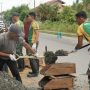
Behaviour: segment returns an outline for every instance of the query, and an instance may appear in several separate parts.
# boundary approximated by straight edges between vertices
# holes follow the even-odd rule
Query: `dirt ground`
[[[41,89],[40,88],[39,86],[38,83],[41,79],[43,76],[39,74],[38,77],[33,77],[31,78],[27,77],[28,72],[32,70],[29,68],[25,68],[23,72],[20,72],[20,73],[22,80],[23,83],[26,87],[31,88],[32,87],[33,88],[34,86],[35,90]]]
[[[23,83],[26,87],[30,88],[34,88],[34,90],[41,90],[38,84],[38,83],[41,79],[42,77],[43,79],[43,76],[39,74],[39,76],[37,77],[29,78],[28,79],[27,74],[30,70],[31,72],[30,68],[25,68],[25,70],[24,71],[20,73]],[[74,86],[72,90],[90,90],[89,87],[88,80],[86,75],[79,75],[75,78],[74,82],[75,80],[74,85]],[[33,89],[29,89],[31,90]]]
[[[26,60],[28,62],[25,62],[27,67],[28,66],[30,67],[28,68],[26,67],[23,71],[24,72],[20,72],[20,77],[21,75],[23,85],[29,88],[30,88],[30,90],[41,90],[41,87],[39,87],[38,83],[43,77],[43,75],[39,74],[38,77],[33,77],[31,78],[27,77],[28,72],[32,71],[31,70],[30,66],[29,66],[29,62]],[[89,87],[88,79],[86,75],[76,75],[78,76],[74,79],[74,83],[72,84],[74,84],[72,89],[70,90],[90,90]],[[40,66],[40,71],[43,67]],[[33,88],[34,89],[32,89],[32,88]],[[61,90],[61,89],[60,88],[60,90]]]

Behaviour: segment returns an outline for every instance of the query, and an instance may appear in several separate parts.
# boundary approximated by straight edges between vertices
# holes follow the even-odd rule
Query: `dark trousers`
[[[7,64],[4,64],[3,67],[3,71],[7,72],[8,74],[8,68]]]
[[[30,59],[30,64],[32,71],[32,73],[37,74],[39,73],[39,60],[37,59]],[[36,52],[37,50],[39,43],[38,41],[36,44]],[[30,44],[31,43],[28,43],[32,46],[34,44],[32,43]]]
[[[24,64],[24,59],[20,58],[22,59],[20,59],[17,61],[18,65],[19,70],[20,69],[24,69],[25,65]]]
[[[37,59],[30,59],[30,64],[32,71],[32,73],[37,74],[39,73],[39,60]]]
[[[14,78],[15,76],[16,80],[17,80],[21,82],[22,82],[20,75],[18,70],[16,61],[11,61],[10,59],[6,60],[0,59],[0,71],[3,71],[3,65],[6,64],[7,64],[10,69],[10,70],[12,74]]]

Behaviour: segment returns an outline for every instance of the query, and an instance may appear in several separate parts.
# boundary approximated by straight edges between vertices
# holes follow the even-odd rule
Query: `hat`
[[[11,24],[9,28],[10,33],[11,32],[14,32],[18,34],[19,35],[20,35],[20,31],[18,26],[15,24]]]
[[[24,37],[24,33],[22,32],[21,31],[18,25],[14,24],[11,24],[9,28],[9,31],[12,32],[19,34],[18,35],[18,36],[23,37]]]
[[[14,16],[19,16],[19,13],[17,12],[13,12],[12,14],[12,18]]]

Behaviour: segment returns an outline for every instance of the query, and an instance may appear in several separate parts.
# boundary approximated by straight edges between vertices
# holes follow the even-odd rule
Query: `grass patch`
[[[72,33],[76,33],[77,29],[77,26],[74,22],[73,24],[67,23],[63,23],[65,22],[61,23],[60,21],[56,22],[46,21],[40,24],[40,29],[44,31],[46,30],[58,32]]]

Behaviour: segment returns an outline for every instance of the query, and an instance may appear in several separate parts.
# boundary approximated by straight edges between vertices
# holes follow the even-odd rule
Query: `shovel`
[[[90,45],[90,44],[87,44],[85,45],[80,48],[79,49],[70,51],[68,54],[76,52],[79,50],[80,50]]]

